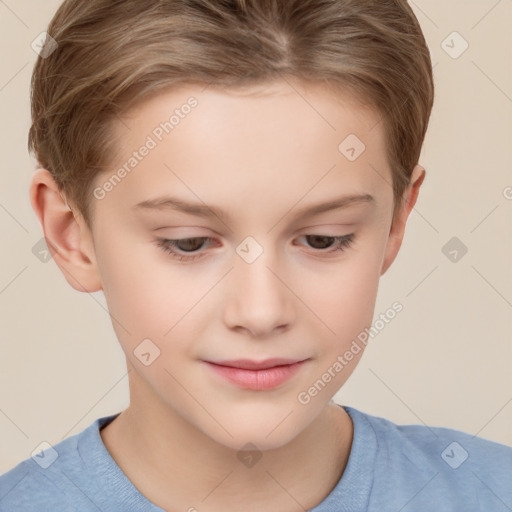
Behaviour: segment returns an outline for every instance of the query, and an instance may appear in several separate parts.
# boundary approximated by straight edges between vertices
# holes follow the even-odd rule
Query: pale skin
[[[313,508],[325,499],[342,475],[350,453],[354,427],[347,413],[330,400],[357,366],[362,350],[307,404],[299,403],[297,394],[309,389],[372,321],[379,280],[393,262],[402,243],[406,222],[416,200],[426,172],[419,164],[414,168],[403,207],[394,220],[390,168],[386,158],[384,132],[377,113],[344,94],[335,95],[318,85],[280,82],[260,87],[257,94],[242,94],[190,85],[164,93],[138,106],[115,127],[121,145],[118,158],[110,171],[98,176],[94,184],[101,187],[168,115],[194,95],[199,105],[102,199],[92,198],[93,228],[89,230],[77,210],[70,210],[48,171],[40,168],[31,181],[30,198],[46,237],[54,248],[53,258],[72,287],[83,292],[104,291],[117,336],[128,361],[131,406],[100,433],[107,450],[138,490],[155,504],[168,511],[276,510],[290,512]],[[309,359],[297,374],[278,388],[268,391],[245,390],[214,375],[202,361],[246,358],[260,361],[272,357]],[[136,203],[165,195],[222,209],[223,217],[201,217],[172,210],[136,211]],[[370,194],[374,200],[354,202],[344,207],[301,218],[295,215],[301,208],[356,194]],[[212,238],[203,245],[179,245],[177,252],[195,251],[196,261],[179,261],[156,244],[158,239]],[[366,150],[352,163],[337,148],[350,133],[365,143]],[[147,337],[160,349],[160,356],[147,367],[133,354],[136,347]],[[235,250],[250,235],[264,251],[253,263],[247,263]],[[236,456],[247,442],[258,447],[263,456],[253,467],[246,467]],[[336,241],[319,242],[305,235],[339,237],[354,234],[351,245],[335,253]]]

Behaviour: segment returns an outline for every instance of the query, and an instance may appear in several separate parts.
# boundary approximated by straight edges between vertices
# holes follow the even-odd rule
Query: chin
[[[227,428],[231,436],[222,429],[209,433],[205,432],[209,437],[217,443],[237,451],[244,450],[254,450],[254,446],[261,451],[277,449],[282,447],[291,442],[301,431],[301,425],[291,422],[292,413],[289,420],[283,422],[283,417],[267,419],[261,418],[261,414],[257,417],[246,417],[244,421],[230,421]],[[298,418],[294,418],[295,423]]]
[[[214,441],[237,452],[237,453],[242,452],[275,450],[283,447],[293,440],[295,436],[291,435],[270,436],[266,437],[266,433],[250,431],[232,433],[234,437],[225,436],[221,438],[214,438]]]

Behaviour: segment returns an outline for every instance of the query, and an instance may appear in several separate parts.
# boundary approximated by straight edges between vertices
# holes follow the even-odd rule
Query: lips
[[[274,358],[262,361],[258,361],[243,359],[238,360],[210,361],[203,361],[206,365],[216,376],[220,376],[226,381],[243,389],[262,391],[270,390],[281,386],[299,372],[302,367],[306,364],[307,360]]]
[[[294,364],[303,360],[295,359],[273,358],[274,359],[269,359],[259,362],[247,359],[232,360],[216,361],[209,361],[207,362],[221,366],[244,369],[249,370],[259,370],[273,368],[277,366],[281,366]]]

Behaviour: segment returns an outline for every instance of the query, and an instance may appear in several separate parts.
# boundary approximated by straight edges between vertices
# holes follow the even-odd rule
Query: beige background
[[[371,341],[359,367],[335,400],[400,423],[422,423],[455,428],[512,446],[512,271],[512,160],[510,148],[512,140],[511,0],[479,0],[467,1],[417,0],[412,4],[431,47],[437,90],[436,102],[421,162],[427,168],[427,177],[410,220],[400,254],[381,282],[374,318],[387,310],[396,299],[403,304],[404,310]],[[54,444],[83,429],[98,417],[118,412],[128,405],[129,396],[124,357],[113,331],[102,294],[83,294],[71,289],[53,260],[44,264],[31,252],[43,233],[29,202],[28,185],[35,164],[26,152],[29,125],[29,81],[36,56],[30,44],[46,27],[61,0],[0,0],[0,98],[1,118],[0,224],[2,244],[0,275],[1,347],[0,358],[0,474],[29,456],[43,440]],[[470,44],[468,50],[455,60],[440,45],[455,30]],[[442,253],[442,248],[452,237],[458,237],[468,248],[468,253],[455,264]],[[461,46],[452,36],[452,53]]]

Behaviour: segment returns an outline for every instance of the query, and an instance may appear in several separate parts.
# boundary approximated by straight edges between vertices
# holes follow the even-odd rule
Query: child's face
[[[349,348],[360,332],[372,323],[379,278],[395,258],[404,232],[399,228],[390,236],[393,202],[391,171],[387,163],[382,125],[378,115],[343,97],[335,97],[318,86],[307,89],[284,82],[265,88],[266,94],[254,96],[222,92],[191,86],[163,94],[132,111],[117,128],[123,149],[114,169],[95,180],[97,197],[94,201],[94,258],[118,337],[131,369],[132,407],[147,407],[144,414],[181,418],[216,441],[236,449],[250,441],[263,449],[276,447],[288,442],[313,421],[354,369],[363,351],[353,356],[315,396],[307,392]],[[289,380],[268,383],[270,389],[248,389],[221,376],[206,361],[246,359],[261,361],[272,357],[304,361]],[[137,208],[137,204],[166,196],[223,212],[219,215],[195,215],[171,208]],[[354,202],[347,206],[308,216],[297,216],[302,209],[336,200],[348,195],[371,195],[374,200]],[[203,239],[182,242],[175,250],[185,256],[187,250],[195,253],[183,262],[158,246],[158,239]],[[103,184],[134,155],[138,150],[137,165],[114,187]],[[338,145],[353,133],[367,146],[357,159],[359,148],[353,141],[344,155]],[[157,128],[178,109],[179,121],[169,134]],[[340,251],[331,237],[353,236],[353,242]],[[151,361],[155,353],[147,338],[160,350],[160,356],[147,366],[133,353],[150,352],[140,359]],[[197,101],[195,108],[181,108],[192,95]],[[151,148],[143,158],[139,148],[145,144]]]

